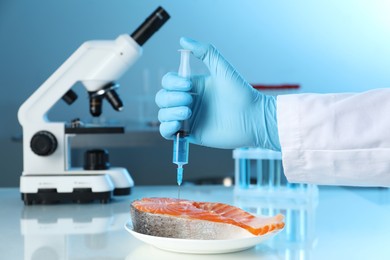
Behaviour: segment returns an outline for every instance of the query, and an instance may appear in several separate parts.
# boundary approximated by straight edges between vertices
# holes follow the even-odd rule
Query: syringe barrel
[[[188,163],[189,147],[189,142],[186,134],[185,134],[181,131],[179,131],[174,138],[173,155],[173,163],[174,163],[181,166]]]
[[[170,16],[166,11],[166,10],[161,7],[158,7],[131,35],[132,38],[141,46],[157,31],[161,28],[164,23],[170,18]]]

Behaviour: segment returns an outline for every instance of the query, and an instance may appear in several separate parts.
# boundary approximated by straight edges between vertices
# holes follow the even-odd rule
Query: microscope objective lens
[[[107,91],[105,96],[111,105],[115,110],[120,111],[123,109],[123,104],[119,96],[116,91],[112,89],[112,90]]]
[[[90,112],[92,116],[97,117],[101,115],[102,111],[102,97],[100,96],[94,96],[90,95],[90,103],[89,101]]]

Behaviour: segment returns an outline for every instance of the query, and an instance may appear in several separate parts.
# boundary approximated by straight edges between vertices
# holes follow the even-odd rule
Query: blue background
[[[126,106],[125,112],[117,113],[105,105],[103,119],[142,123],[146,120],[156,120],[157,108],[153,102],[154,93],[159,89],[161,76],[171,70],[177,70],[179,59],[178,51],[180,36],[187,36],[202,41],[213,43],[251,84],[300,84],[300,92],[356,92],[376,88],[388,87],[390,83],[389,69],[390,65],[390,2],[375,0],[314,1],[304,0],[288,1],[242,0],[185,0],[159,0],[138,1],[124,0],[57,0],[1,0],[0,5],[0,86],[2,90],[0,97],[0,143],[1,147],[0,186],[17,186],[22,167],[22,159],[20,137],[22,130],[17,120],[17,109],[84,41],[98,39],[114,39],[120,34],[133,32],[156,7],[162,5],[172,16],[165,26],[145,44],[143,56],[120,80],[122,87],[119,91]],[[59,103],[50,114],[53,119],[89,118],[86,95],[83,89],[78,88],[79,100],[71,108]],[[206,73],[205,69],[199,61],[191,60],[193,73]],[[205,150],[214,153],[222,153],[232,171],[231,151],[217,151]],[[156,156],[153,160],[159,165],[170,165],[170,161]],[[216,157],[208,156],[202,163],[212,163]],[[140,148],[134,156],[146,156]],[[137,166],[136,161],[132,164],[139,171],[143,171],[142,165]],[[147,180],[140,179],[140,183],[148,184]],[[226,172],[226,168],[219,171]]]

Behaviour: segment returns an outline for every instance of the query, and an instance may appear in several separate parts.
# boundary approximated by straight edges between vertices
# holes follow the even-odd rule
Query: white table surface
[[[220,186],[190,186],[182,187],[181,198],[203,201],[215,201],[233,204],[258,213],[269,214],[280,212],[286,215],[286,228],[272,239],[251,249],[235,253],[215,255],[194,255],[174,253],[161,250],[137,240],[124,229],[124,223],[129,220],[129,204],[136,198],[156,196],[177,197],[177,187],[171,186],[134,187],[131,195],[114,199],[111,203],[103,205],[98,203],[90,204],[42,205],[23,206],[18,189],[0,189],[1,208],[0,213],[0,259],[46,259],[126,259],[130,260],[159,259],[222,260],[239,259],[385,259],[390,259],[390,189],[322,187],[321,186],[318,198],[306,203],[283,203],[266,200],[255,200],[249,201],[235,198],[233,189]]]

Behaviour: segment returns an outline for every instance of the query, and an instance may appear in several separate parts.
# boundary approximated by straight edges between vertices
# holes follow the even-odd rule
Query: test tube
[[[250,160],[245,158],[241,158],[243,159],[238,159],[239,164],[240,180],[239,179],[240,183],[239,184],[241,189],[248,189],[250,185],[251,170],[250,169]]]
[[[269,161],[269,169],[268,167],[269,172],[268,173],[269,177],[268,188],[270,189],[274,189],[275,187],[275,160],[271,159],[267,160]]]
[[[257,161],[256,169],[257,177],[257,188],[261,188],[260,189],[264,186],[263,183],[264,173],[263,175],[264,171],[263,170],[264,166],[263,161],[260,157]]]

